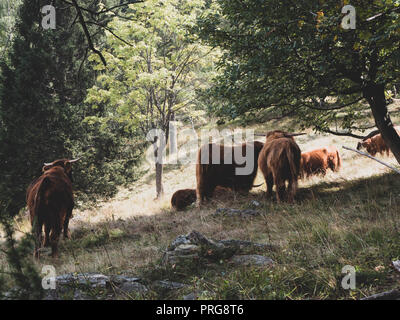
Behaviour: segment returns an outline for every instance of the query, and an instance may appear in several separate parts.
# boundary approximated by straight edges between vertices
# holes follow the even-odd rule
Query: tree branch
[[[107,63],[104,57],[100,51],[95,48],[90,34],[88,30],[87,26],[80,8],[76,0],[71,0],[75,8],[76,8],[79,20],[84,32],[87,39],[89,48],[96,54],[99,56],[104,66],[107,66]]]

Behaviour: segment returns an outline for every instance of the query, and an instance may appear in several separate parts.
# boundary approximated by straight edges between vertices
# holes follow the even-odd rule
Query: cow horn
[[[292,137],[294,136],[297,136],[306,135],[306,133],[288,133],[284,135]]]
[[[73,163],[78,161],[82,158],[80,157],[72,160],[67,161],[70,163]]]
[[[265,183],[260,183],[262,184],[254,185],[253,184],[254,189],[256,187],[259,187],[263,185]]]
[[[53,164],[55,162],[50,162],[52,163],[44,163],[44,166],[49,166]]]

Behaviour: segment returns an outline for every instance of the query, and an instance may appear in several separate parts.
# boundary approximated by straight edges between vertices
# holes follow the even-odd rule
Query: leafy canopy
[[[169,122],[179,115],[184,115],[192,112],[196,105],[195,97],[196,90],[208,85],[214,58],[209,54],[210,48],[200,43],[197,37],[188,31],[195,26],[197,16],[201,11],[204,1],[200,0],[183,1],[177,0],[160,1],[150,0],[143,3],[130,6],[131,14],[131,20],[125,20],[116,18],[107,26],[113,30],[118,30],[119,39],[108,33],[107,42],[107,49],[103,53],[107,61],[107,68],[103,66],[98,56],[93,55],[89,58],[97,62],[97,69],[103,71],[97,78],[97,84],[90,90],[86,101],[96,109],[105,107],[109,113],[109,119],[92,117],[88,118],[89,122],[104,122],[110,119],[116,119],[125,126],[126,130],[146,135],[149,130],[156,128],[167,130]]]
[[[259,109],[269,109],[273,115],[297,114],[301,124],[320,130],[328,130],[332,123],[350,131],[356,128],[358,120],[365,118],[366,107],[359,103],[363,98],[363,92],[370,83],[383,84],[387,89],[399,81],[400,65],[400,0],[377,1],[373,0],[355,0],[350,3],[356,8],[356,29],[345,30],[341,26],[344,15],[341,8],[350,1],[326,0],[292,1],[271,0],[222,0],[209,5],[215,9],[207,11],[199,21],[199,34],[212,45],[221,47],[225,52],[220,62],[223,72],[217,79],[211,94],[221,102],[221,107],[217,110],[220,115],[234,117]]]

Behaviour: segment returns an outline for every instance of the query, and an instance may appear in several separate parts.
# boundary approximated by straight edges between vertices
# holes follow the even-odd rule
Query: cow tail
[[[46,177],[44,177],[44,178],[41,182],[34,199],[34,205],[33,209],[34,211],[33,215],[34,217],[33,228],[35,233],[40,233],[41,229],[41,225],[40,221],[43,221],[43,217],[41,215],[43,203],[44,193],[50,182],[50,180]]]
[[[35,247],[34,256],[39,259],[39,251],[42,245],[42,228],[44,219],[43,214],[43,205],[44,193],[50,182],[50,180],[46,177],[44,177],[40,184],[38,188],[34,199],[33,212],[32,230],[35,237]]]
[[[295,155],[293,152],[292,148],[288,148],[288,158],[291,174],[293,183],[294,182],[296,182],[300,173],[300,165],[296,166],[295,161]],[[301,162],[301,157],[300,160]]]

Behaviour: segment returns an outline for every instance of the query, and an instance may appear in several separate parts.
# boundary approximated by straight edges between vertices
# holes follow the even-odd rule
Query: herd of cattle
[[[172,207],[178,210],[182,210],[197,200],[199,205],[203,203],[221,190],[226,189],[242,192],[249,192],[252,187],[259,167],[264,176],[268,195],[272,197],[274,184],[275,185],[277,202],[286,201],[292,203],[297,189],[298,178],[309,177],[316,174],[326,175],[327,169],[338,171],[341,166],[341,159],[337,148],[333,146],[302,153],[294,138],[298,135],[277,130],[266,134],[266,143],[257,141],[239,146],[232,147],[210,144],[201,147],[198,154],[196,169],[197,188],[180,190],[174,193],[171,200]],[[51,246],[53,258],[58,256],[58,244],[61,233],[67,238],[69,237],[68,227],[74,205],[74,200],[72,188],[72,168],[71,164],[79,160],[60,159],[50,163],[45,163],[42,169],[42,175],[30,184],[27,190],[26,199],[31,223],[36,240],[34,252],[34,257],[39,258],[42,246]],[[247,164],[224,163],[224,154],[235,154],[233,148],[239,148],[246,159],[254,159],[253,169],[249,175],[237,175],[235,170]],[[358,144],[357,149],[365,148],[371,154],[390,152],[379,133]],[[220,151],[220,164],[213,163],[212,154],[213,147]],[[202,155],[208,156],[208,161],[202,161]],[[225,148],[232,148],[231,153],[225,153]],[[246,151],[252,153],[252,157],[246,157]],[[44,240],[42,232],[43,226],[45,233]]]
[[[221,187],[244,193],[249,192],[252,187],[259,167],[265,179],[268,197],[273,195],[273,188],[275,184],[277,203],[285,199],[292,204],[297,188],[298,178],[308,178],[313,175],[326,175],[328,168],[337,173],[341,167],[341,158],[339,152],[335,146],[329,146],[302,153],[293,136],[299,135],[276,130],[266,134],[266,143],[256,141],[249,144],[248,149],[254,156],[254,169],[251,174],[243,176],[235,174],[236,168],[241,166],[234,164],[223,164],[224,148],[240,148],[244,156],[246,152],[246,143],[238,147],[225,147],[221,145],[217,146],[211,144],[203,146],[199,151],[196,168],[197,189],[184,189],[176,191],[171,198],[171,206],[177,210],[183,210],[188,206],[196,201],[200,205],[213,196],[215,190],[220,191]],[[379,153],[389,155],[389,149],[379,133],[358,143],[357,150],[364,148],[373,156]],[[212,164],[211,151],[213,147],[220,148],[220,164]],[[208,148],[209,160],[207,165],[202,163],[201,154]],[[400,136],[400,128],[395,129]]]

